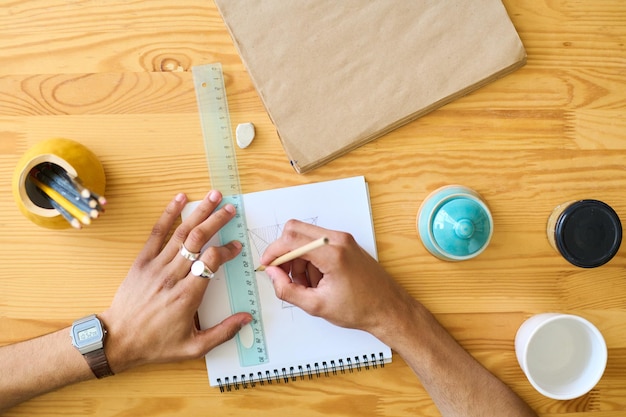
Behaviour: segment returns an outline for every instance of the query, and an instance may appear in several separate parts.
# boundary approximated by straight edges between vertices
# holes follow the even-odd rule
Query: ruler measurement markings
[[[250,252],[251,248],[248,235],[242,194],[230,121],[226,92],[221,65],[220,63],[192,67],[195,88],[212,188],[219,190],[223,193],[222,205],[230,203],[237,208],[236,217],[220,230],[219,234],[222,245],[236,239],[243,244],[241,253],[234,259],[223,265],[232,313],[245,311],[250,313],[253,318],[251,325],[253,337],[251,345],[244,345],[238,334],[235,339],[241,365],[245,367],[269,362],[263,327],[260,302],[253,262]]]

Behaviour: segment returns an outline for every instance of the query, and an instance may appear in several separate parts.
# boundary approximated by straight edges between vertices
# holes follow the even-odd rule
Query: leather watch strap
[[[83,355],[95,376],[99,379],[110,376],[114,375],[110,367],[103,348],[101,348],[85,354]]]

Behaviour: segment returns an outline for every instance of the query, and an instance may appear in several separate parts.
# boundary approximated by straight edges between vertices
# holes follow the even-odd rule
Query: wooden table
[[[380,261],[412,295],[420,299],[470,352],[532,405],[543,416],[569,415],[603,417],[624,416],[626,404],[626,247],[608,265],[584,271],[569,264],[548,245],[545,230],[547,217],[556,205],[573,199],[594,198],[607,202],[626,220],[626,4],[621,0],[583,0],[576,2],[537,0],[506,0],[506,6],[528,52],[528,64],[520,70],[383,137],[311,173],[299,176],[291,169],[271,123],[212,2],[204,0],[98,1],[1,1],[0,16],[0,344],[14,343],[69,325],[75,318],[105,309],[166,202],[180,190],[200,199],[210,186],[190,69],[194,64],[223,63],[233,126],[253,121],[258,135],[250,149],[238,150],[242,188],[247,192],[364,174],[369,183]],[[91,381],[37,398],[8,412],[9,416],[198,416],[439,415],[429,397],[402,359],[398,357],[382,370],[223,393],[209,387],[203,360],[141,368],[101,381]],[[57,136],[75,139],[96,152],[106,169],[108,206],[106,214],[84,230],[53,231],[34,226],[19,213],[11,195],[11,176],[20,156],[37,141]],[[554,401],[541,396],[530,386],[516,362],[513,341],[518,326],[530,315],[550,310],[582,315],[600,327],[610,350],[606,374],[592,392],[574,401]],[[474,260],[456,264],[437,260],[422,247],[414,226],[418,206],[427,194],[440,186],[459,183],[480,191],[491,208],[496,230],[488,250]]]

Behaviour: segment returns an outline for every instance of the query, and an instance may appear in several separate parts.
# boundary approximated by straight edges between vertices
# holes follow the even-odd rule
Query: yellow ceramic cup
[[[34,191],[31,184],[26,181],[31,170],[40,164],[48,162],[59,166],[71,175],[79,177],[85,186],[97,194],[103,195],[106,181],[103,167],[94,153],[80,143],[67,139],[55,138],[40,142],[27,151],[22,157],[16,166],[13,177],[12,189],[14,198],[19,209],[27,218],[37,225],[52,229],[61,229],[70,227],[69,223],[63,218],[57,210],[53,208]]]

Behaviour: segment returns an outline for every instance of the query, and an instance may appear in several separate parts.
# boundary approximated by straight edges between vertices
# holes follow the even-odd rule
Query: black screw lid
[[[609,205],[597,200],[580,200],[567,207],[557,221],[555,232],[556,245],[564,258],[574,265],[585,268],[591,268],[601,266],[614,257],[620,247],[622,236],[622,228],[620,220],[617,214]]]

